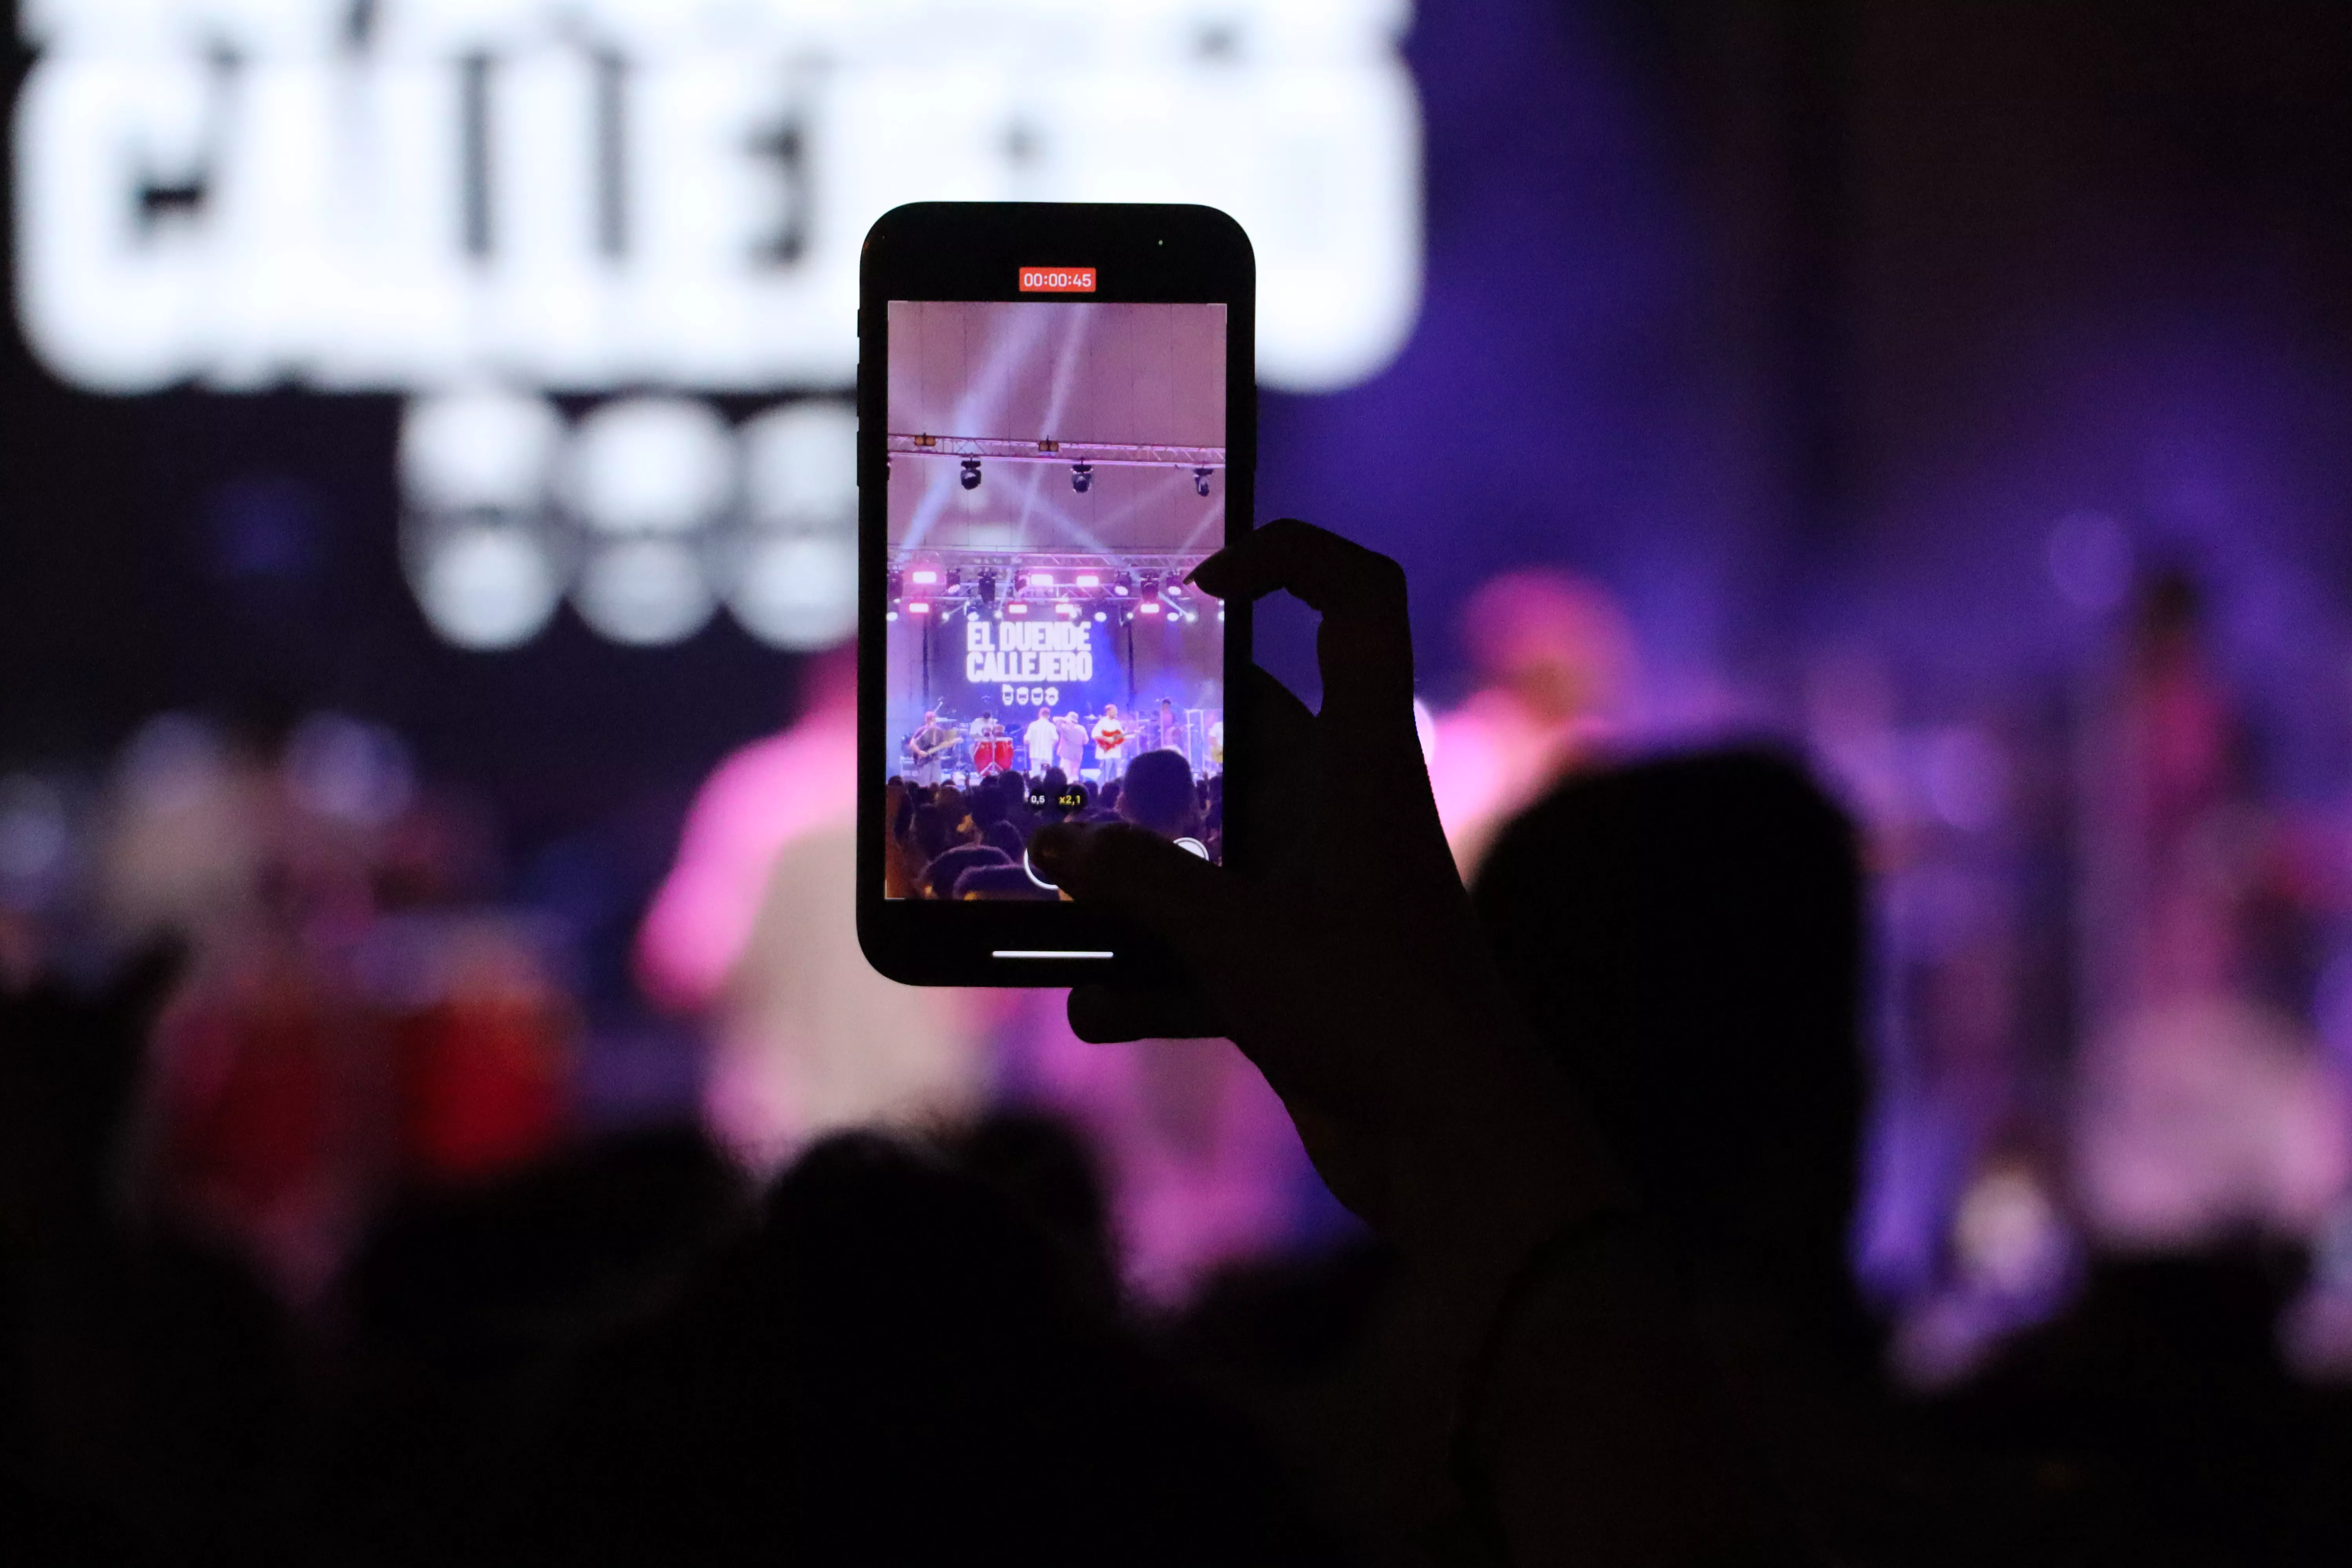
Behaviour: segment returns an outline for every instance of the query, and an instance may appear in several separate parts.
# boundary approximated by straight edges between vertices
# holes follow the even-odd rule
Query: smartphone
[[[899,206],[876,222],[862,250],[859,306],[860,704],[858,926],[863,951],[879,972],[904,984],[1059,986],[1108,978],[1155,984],[1181,978],[1172,954],[1143,934],[1075,903],[1040,874],[1026,847],[1039,827],[1065,820],[1133,822],[1213,861],[1223,858],[1227,764],[1247,750],[1226,711],[1227,674],[1249,660],[1249,607],[1208,599],[1185,581],[1197,564],[1250,526],[1255,432],[1253,250],[1238,224],[1214,208],[1171,205],[936,203]]]

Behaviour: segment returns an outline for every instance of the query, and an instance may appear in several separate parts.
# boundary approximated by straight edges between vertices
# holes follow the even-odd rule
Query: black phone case
[[[859,569],[857,930],[866,957],[885,976],[909,984],[1062,986],[1108,979],[1133,984],[1175,984],[1183,975],[1175,955],[1147,935],[1073,903],[947,903],[884,898],[885,777],[877,764],[887,753],[886,669],[888,300],[1023,300],[1018,271],[1024,267],[1092,266],[1097,274],[1091,301],[1219,302],[1227,306],[1225,542],[1252,528],[1257,413],[1255,381],[1255,258],[1245,235],[1230,216],[1207,206],[1170,205],[920,203],[887,212],[869,231],[861,254],[858,386]],[[1250,726],[1235,678],[1251,664],[1251,607],[1238,603],[1223,606],[1225,863],[1245,868],[1253,859],[1246,787],[1252,775]]]

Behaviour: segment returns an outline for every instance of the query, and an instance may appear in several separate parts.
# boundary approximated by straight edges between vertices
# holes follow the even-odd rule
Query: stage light
[[[1053,574],[1045,572],[1031,573],[1027,579],[1028,586],[1034,589],[1054,587],[1055,580]]]
[[[1183,597],[1183,586],[1181,579],[1171,578],[1163,589],[1164,595],[1171,599],[1178,599]]]
[[[1197,495],[1206,498],[1210,493],[1209,478],[1212,470],[1205,468],[1198,468],[1193,470],[1194,484]],[[967,485],[978,483],[975,478]]]
[[[929,613],[931,606],[926,602],[918,601],[909,604],[907,607],[908,613],[916,615],[926,615]]]
[[[984,605],[992,605],[995,602],[997,586],[997,573],[992,569],[983,569],[978,573],[977,583],[979,599]]]
[[[1025,615],[1029,612],[1029,605],[1023,602],[1015,601],[1009,604],[1007,607],[1010,613],[1017,616]]]
[[[1185,612],[1182,618],[1188,623],[1197,622],[1198,616],[1197,612]]]
[[[537,634],[551,618],[562,598],[562,582],[552,556],[534,532],[520,527],[490,525],[463,527],[439,542],[412,581],[427,620],[443,638],[460,647],[486,650],[518,647]]]
[[[1074,577],[1074,585],[1081,589],[1098,589],[1101,584],[1101,579],[1098,574],[1087,573],[1080,573]]]
[[[803,650],[827,646],[856,631],[857,615],[856,539],[835,532],[761,532],[743,542],[721,591],[737,621],[761,641],[786,650]]]
[[[940,574],[936,570],[918,569],[908,574],[908,580],[917,584],[925,585],[937,585],[940,581]]]
[[[1079,463],[1073,466],[1071,479],[1073,489],[1079,494],[1088,493],[1092,480],[1092,468],[1090,464]]]
[[[1093,618],[1097,623],[1106,622],[1108,618],[1106,612],[1097,611],[1094,615]]]
[[[1129,595],[1133,590],[1133,579],[1130,573],[1122,572],[1118,574],[1112,590],[1115,595],[1124,597]]]
[[[637,538],[604,545],[592,552],[572,588],[572,603],[591,626],[611,640],[637,647],[679,643],[699,629],[716,609],[716,599],[698,552],[676,539]]]
[[[899,618],[899,614],[895,609],[886,612],[885,619],[888,622],[897,622]]]
[[[1157,616],[1160,610],[1160,604],[1155,600],[1149,600],[1140,604],[1139,607],[1140,613],[1149,616]]]
[[[980,459],[972,457],[962,459],[961,478],[961,488],[968,491],[976,490],[982,484],[982,467]]]
[[[1160,577],[1155,574],[1147,573],[1142,575],[1139,585],[1139,594],[1142,598],[1148,600],[1155,598],[1160,592]]]

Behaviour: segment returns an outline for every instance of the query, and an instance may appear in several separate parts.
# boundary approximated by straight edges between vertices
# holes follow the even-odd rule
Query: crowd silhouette
[[[1330,1251],[1230,1267],[1181,1310],[1149,1313],[1127,1298],[1090,1151],[1050,1117],[1003,1112],[919,1138],[855,1131],[818,1142],[764,1189],[692,1131],[595,1142],[489,1180],[418,1187],[380,1215],[318,1300],[294,1312],[249,1262],[147,1202],[142,1090],[148,1036],[184,959],[159,944],[97,989],[41,978],[0,1001],[0,1552],[21,1563],[1864,1563],[2336,1562],[2352,1541],[2352,1428],[2333,1395],[2288,1382],[2265,1335],[2298,1261],[2251,1246],[2203,1262],[2102,1268],[2080,1313],[2024,1342],[1977,1384],[1933,1401],[1898,1394],[1847,1263],[1863,1112],[1864,868],[1853,827],[1797,761],[1762,749],[1584,768],[1504,825],[1465,889],[1420,759],[1403,575],[1394,563],[1306,524],[1276,521],[1207,562],[1195,581],[1224,599],[1288,591],[1320,614],[1321,711],[1255,672],[1239,689],[1266,763],[1235,833],[1259,852],[1226,866],[1223,785],[1138,757],[1116,791],[1073,811],[1055,784],[893,785],[890,872],[898,897],[1034,897],[1024,852],[1073,898],[1148,926],[1184,955],[1197,984],[1177,991],[1077,990],[1070,1023],[1087,1040],[1229,1037],[1279,1093],[1327,1184],[1367,1228]]]

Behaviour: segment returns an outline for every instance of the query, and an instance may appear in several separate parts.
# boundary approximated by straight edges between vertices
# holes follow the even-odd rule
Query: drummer
[[[984,775],[1006,770],[1010,758],[1003,753],[1009,749],[1009,742],[1003,749],[992,743],[1005,740],[1005,731],[991,710],[982,710],[973,726],[973,749],[972,766],[975,773]]]

